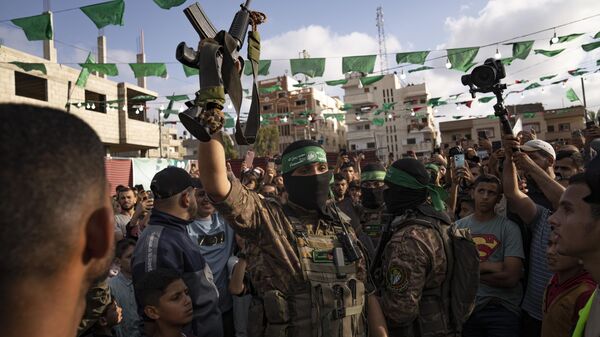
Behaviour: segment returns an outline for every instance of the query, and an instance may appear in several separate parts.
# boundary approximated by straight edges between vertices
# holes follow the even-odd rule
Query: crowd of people
[[[232,172],[219,137],[199,144],[198,167],[191,172],[171,166],[156,173],[149,186],[118,186],[112,196],[103,166],[104,147],[93,130],[75,116],[53,109],[0,104],[0,144],[7,163],[0,174],[3,200],[0,250],[6,258],[0,263],[2,304],[0,331],[2,336],[30,335],[40,331],[53,336],[154,336],[158,337],[327,336],[600,336],[600,244],[600,159],[592,146],[600,136],[600,127],[591,126],[574,134],[568,145],[551,144],[530,131],[504,136],[499,148],[482,134],[473,145],[463,141],[441,146],[422,158],[407,152],[402,159],[367,163],[363,155],[340,152],[336,165],[329,166],[324,148],[312,140],[297,141],[263,168],[246,163],[239,172]],[[18,144],[30,144],[26,152]]]

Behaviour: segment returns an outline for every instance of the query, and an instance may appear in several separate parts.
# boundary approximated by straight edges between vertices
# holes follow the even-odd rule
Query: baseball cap
[[[201,187],[198,181],[193,179],[188,172],[183,169],[174,166],[170,166],[155,174],[152,180],[150,187],[156,199],[166,199],[183,191],[189,187],[193,187],[197,188]]]
[[[521,146],[521,149],[526,152],[544,151],[546,153],[550,155],[555,159],[556,159],[556,153],[553,147],[548,143],[542,140],[536,139],[535,140],[531,140],[526,142],[525,144]]]

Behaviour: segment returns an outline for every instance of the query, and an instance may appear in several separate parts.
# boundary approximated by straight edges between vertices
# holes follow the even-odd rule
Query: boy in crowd
[[[110,337],[115,336],[113,333],[113,328],[117,328],[121,323],[123,318],[122,313],[122,309],[113,298],[111,302],[107,305],[105,309],[94,325],[90,328],[89,333],[82,336],[83,337]]]
[[[152,337],[192,337],[183,333],[184,327],[191,323],[193,316],[193,308],[188,288],[178,273],[172,270],[166,269],[156,269],[145,274],[135,285],[136,297],[140,299],[145,315],[154,322],[154,333]]]
[[[518,336],[520,329],[520,310],[519,306],[522,295],[522,289],[519,283],[522,273],[524,254],[521,236],[518,226],[511,221],[495,212],[495,207],[502,195],[501,182],[496,176],[482,175],[474,181],[472,195],[475,206],[475,213],[456,222],[457,228],[469,228],[479,251],[480,259],[480,281],[475,308],[471,316],[465,324],[463,330],[463,337],[487,336],[494,332],[496,336]]]
[[[132,280],[131,261],[136,243],[133,239],[123,239],[116,244],[115,255],[115,262],[120,268],[120,272],[114,277],[109,280],[109,286],[112,295],[123,310],[123,321],[115,329],[116,337],[136,337],[140,336],[139,325],[139,318]]]
[[[555,273],[545,291],[543,306],[542,336],[547,337],[551,337],[570,336],[576,324],[578,318],[579,312],[584,306],[596,287],[596,283],[588,272],[584,269],[581,261],[577,258],[563,255],[557,252],[557,248],[555,238],[551,238],[548,244],[547,255],[549,269]]]

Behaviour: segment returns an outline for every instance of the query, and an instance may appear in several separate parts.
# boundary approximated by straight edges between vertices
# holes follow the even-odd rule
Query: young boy
[[[114,336],[113,331],[113,327],[118,326],[122,319],[122,312],[121,308],[113,298],[109,304],[105,308],[101,315],[96,322],[90,329],[88,333],[85,334],[81,337],[110,337]]]
[[[593,292],[596,286],[595,282],[577,258],[562,255],[557,252],[556,242],[551,238],[548,244],[547,253],[548,264],[549,270],[555,273],[546,288],[543,305],[542,336],[546,337],[561,336],[571,336],[577,321],[579,313]]]
[[[115,329],[115,333],[117,337],[140,337],[141,335],[139,328],[139,319],[132,281],[131,260],[136,243],[133,239],[124,239],[117,242],[115,252],[115,263],[120,269],[119,273],[108,281],[110,289],[112,295],[123,309],[123,321]]]
[[[151,337],[193,337],[188,334],[184,334],[183,329],[192,322],[193,312],[192,302],[189,294],[189,290],[178,273],[172,270],[164,269],[157,269],[147,273],[134,285],[136,296],[142,307],[145,315],[149,320],[153,321]]]

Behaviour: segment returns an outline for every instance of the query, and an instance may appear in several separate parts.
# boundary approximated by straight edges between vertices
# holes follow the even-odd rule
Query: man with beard
[[[360,219],[362,230],[368,235],[372,242],[374,247],[377,247],[383,230],[382,218],[382,214],[385,210],[385,206],[383,198],[383,190],[385,186],[384,180],[386,172],[385,168],[380,163],[372,163],[365,166],[361,175],[361,196]]]
[[[7,337],[42,335],[52,337],[74,337],[86,307],[86,294],[91,284],[107,277],[113,254],[114,218],[104,164],[105,147],[90,126],[72,114],[50,108],[13,104],[0,104],[0,152],[4,158],[0,177],[2,206],[0,210],[0,264],[0,336]]]
[[[128,187],[126,187],[118,191],[117,196],[117,200],[120,206],[121,212],[115,215],[115,240],[118,241],[126,237],[133,227],[137,226],[139,221],[146,216],[146,214],[153,208],[153,200],[146,198],[138,202],[138,199],[134,190]]]
[[[219,292],[219,307],[222,314],[224,333],[224,337],[233,336],[234,332],[233,327],[233,304],[232,297],[228,289],[228,282],[227,261],[232,254],[234,246],[235,234],[232,228],[226,224],[223,218],[215,209],[208,197],[198,178],[193,178],[197,183],[199,187],[195,191],[196,200],[198,207],[194,220],[187,228],[188,233],[194,242],[197,242],[199,248],[204,258],[212,271],[214,282]]]
[[[191,333],[197,337],[223,337],[223,330],[221,314],[218,306],[219,301],[217,288],[213,282],[212,273],[197,244],[188,235],[187,227],[195,217],[198,209],[195,193],[195,188],[199,187],[198,183],[183,169],[171,166],[164,169],[154,176],[151,183],[151,189],[155,197],[153,210],[148,225],[138,240],[131,263],[132,267],[134,286],[148,272],[162,268],[174,270],[181,274],[184,281],[189,289],[194,311],[194,316],[191,326]],[[151,320],[144,316],[140,299],[136,298],[138,305],[138,312],[144,320],[144,329],[145,335],[152,335],[154,327]]]
[[[562,149],[556,153],[556,161],[554,164],[554,171],[556,176],[556,180],[564,187],[568,187],[568,182],[571,177],[579,173],[582,173],[584,169],[584,161],[582,156],[580,152],[574,149]]]
[[[282,172],[290,200],[284,206],[245,188],[236,180],[227,180],[223,145],[215,138],[207,142],[199,142],[199,167],[201,180],[215,206],[237,233],[260,251],[254,264],[251,280],[259,299],[264,303],[264,311],[254,310],[248,321],[258,325],[264,320],[263,334],[268,337],[285,335],[290,337],[329,336],[366,336],[364,317],[368,317],[370,335],[375,336],[386,336],[385,322],[378,301],[374,294],[375,289],[369,279],[367,262],[346,216],[328,201],[331,175],[328,168],[326,154],[319,144],[310,140],[300,140],[289,145],[282,154]]]

